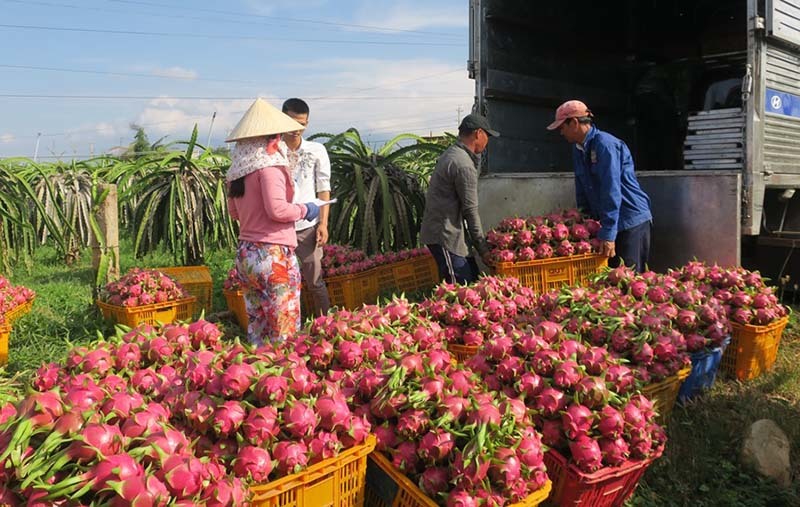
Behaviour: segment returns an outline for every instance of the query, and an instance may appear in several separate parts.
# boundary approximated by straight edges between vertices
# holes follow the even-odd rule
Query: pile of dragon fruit
[[[118,280],[110,282],[101,289],[99,295],[100,301],[116,306],[135,307],[182,299],[189,296],[185,289],[172,278],[157,270],[133,268]]]
[[[35,298],[35,291],[21,285],[14,285],[6,278],[0,275],[0,314],[5,314],[21,305],[25,304],[31,301]]]
[[[585,473],[593,473],[601,468],[619,466],[629,461],[655,458],[661,455],[666,441],[664,430],[653,421],[655,414],[652,403],[642,395],[635,394],[636,384],[632,370],[610,354],[606,348],[588,345],[569,339],[549,326],[541,326],[537,331],[524,332],[515,330],[485,342],[481,352],[470,359],[466,365],[479,374],[489,390],[511,394],[511,398],[536,414],[536,427],[541,430],[543,443],[565,456]]]
[[[301,356],[277,350],[257,350],[235,343],[222,344],[218,327],[200,320],[189,325],[169,325],[157,330],[146,325],[114,339],[72,349],[63,365],[51,364],[40,367],[33,385],[37,391],[16,404],[6,404],[0,412],[0,505],[39,505],[71,504],[124,505],[191,505],[236,506],[247,505],[250,483],[266,482],[302,470],[307,466],[365,441],[371,429],[365,419],[341,410],[344,393],[340,383],[320,382]]]
[[[690,262],[679,270],[673,270],[669,274],[685,283],[693,283],[701,292],[710,294],[721,303],[728,318],[733,325],[747,325],[766,326],[787,316],[789,311],[787,307],[781,304],[774,292],[774,288],[766,285],[760,273],[750,271],[740,267],[734,268],[723,268],[717,265],[709,266],[700,262]]]
[[[661,456],[666,438],[650,401],[638,391],[690,364],[689,353],[718,347],[731,331],[731,323],[769,324],[787,313],[757,273],[691,263],[665,274],[635,272],[623,266],[597,274],[586,287],[567,287],[538,295],[514,278],[484,277],[471,286],[438,285],[430,298],[417,305],[396,297],[382,306],[373,305],[322,315],[289,340],[255,349],[238,341],[224,342],[217,326],[201,320],[188,325],[146,326],[71,350],[63,364],[42,365],[33,380],[34,393],[0,408],[0,505],[248,505],[253,484],[272,482],[376,437],[378,451],[440,505],[504,505],[521,501],[546,484],[548,458],[557,453],[585,474]],[[476,355],[459,364],[446,348],[455,344],[471,346]]]
[[[600,222],[585,216],[577,209],[567,209],[547,215],[527,217],[507,217],[485,235],[490,249],[490,259],[496,263],[508,263],[592,253],[600,251],[600,241],[596,236],[601,227]]]
[[[323,272],[323,277],[329,277],[359,273],[371,269],[376,266],[374,259],[369,258],[364,251],[352,247],[333,244],[325,244],[323,248],[322,266]]]
[[[427,248],[407,249],[395,252],[394,251],[368,256],[363,251],[350,247],[332,244],[325,244],[323,248],[322,264],[324,277],[331,277],[358,273],[375,267],[398,262],[430,254]]]
[[[480,379],[462,365],[454,365],[453,359],[443,346],[441,327],[421,314],[419,308],[401,299],[395,299],[383,307],[367,306],[354,312],[342,312],[317,318],[305,334],[298,336],[289,346],[309,358],[309,365],[320,377],[343,382],[348,396],[347,403],[355,414],[368,420],[377,439],[377,449],[433,499],[443,505],[501,505],[520,501],[541,488],[547,480],[541,438],[533,423],[533,413],[520,402],[499,391],[486,390]]]
[[[448,343],[471,346],[481,346],[486,339],[498,333],[503,333],[505,328],[516,325],[517,317],[534,312],[537,299],[532,289],[524,286],[515,278],[484,277],[471,286],[457,286],[446,283],[441,284],[434,289],[433,297],[422,302],[419,307],[421,313],[442,326],[445,339]]]
[[[365,252],[352,247],[326,243],[323,247],[322,268],[324,278],[360,273],[376,267],[430,254],[427,248],[419,248],[402,250],[398,252],[388,252],[368,257]],[[227,290],[238,290],[240,286],[237,270],[232,267],[223,283],[223,288]]]

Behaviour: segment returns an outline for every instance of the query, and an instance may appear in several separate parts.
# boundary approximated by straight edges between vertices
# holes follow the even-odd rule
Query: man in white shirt
[[[294,203],[302,203],[312,201],[316,198],[330,200],[330,189],[331,167],[329,158],[324,145],[303,139],[301,130],[283,134],[283,141],[287,147],[286,151],[295,185]],[[328,242],[328,226],[329,206],[321,206],[319,218],[311,221],[299,220],[296,224],[296,229],[298,245],[295,252],[300,262],[304,290],[311,291],[314,304],[312,311],[314,315],[327,313],[330,303],[326,285],[322,276],[322,245]],[[283,103],[282,111],[303,126],[308,126],[309,108],[306,102],[297,98],[290,98]]]

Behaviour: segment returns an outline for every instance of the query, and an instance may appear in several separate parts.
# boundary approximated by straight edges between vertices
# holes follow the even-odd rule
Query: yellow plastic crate
[[[410,293],[418,290],[431,288],[440,282],[436,261],[432,255],[427,254],[380,266],[375,268],[378,279],[378,289],[380,294],[390,291],[397,293]]]
[[[742,381],[753,379],[772,369],[776,360],[783,331],[788,323],[789,316],[765,326],[747,325],[732,323],[732,337],[731,342],[725,351],[721,363],[723,371],[728,375]]]
[[[9,351],[9,339],[11,330],[11,326],[7,324],[0,324],[0,365],[4,365],[8,363]]]
[[[196,312],[205,311],[206,314],[210,314],[212,310],[212,301],[213,283],[210,271],[207,266],[185,266],[181,267],[172,267],[154,268],[172,278],[187,290],[186,291],[197,299],[197,303],[195,308]]]
[[[135,307],[128,307],[112,305],[101,301],[96,302],[105,318],[132,328],[144,323],[149,324],[161,323],[166,324],[178,321],[189,321],[192,317],[196,302],[196,297],[189,297],[183,299],[154,304]]]
[[[5,320],[8,325],[13,325],[15,321],[22,317],[30,311],[33,305],[33,298],[32,300],[17,306],[12,309],[5,314]]]
[[[600,269],[608,264],[608,258],[598,254],[584,254],[572,256],[508,263],[499,263],[493,266],[495,275],[500,276],[518,278],[523,286],[531,287],[537,292],[542,293],[552,289],[558,289],[564,285],[574,285],[587,282],[591,275],[597,273]]]
[[[244,300],[243,291],[239,289],[235,290],[223,289],[223,294],[226,300],[228,309],[234,314],[238,323],[243,329],[247,330],[249,322],[249,319],[247,314]]]
[[[253,494],[252,507],[363,507],[364,503],[367,462],[367,457],[374,449],[377,440],[371,434],[365,443],[342,452],[339,456],[327,459],[313,465],[301,472],[265,484],[250,486]]]
[[[240,289],[233,290],[223,289],[223,294],[226,300],[228,309],[234,314],[240,327],[246,331],[248,327],[249,321],[244,300],[243,291]],[[311,293],[303,287],[301,290],[301,303],[302,307],[301,311],[304,318],[310,316],[310,309],[313,303]]]
[[[644,387],[641,391],[642,394],[653,402],[654,407],[658,414],[656,422],[661,425],[666,425],[669,421],[670,416],[676,401],[681,385],[686,378],[691,374],[692,368],[689,366],[680,370],[675,374],[659,382],[650,384]]]
[[[379,294],[378,279],[376,269],[371,269],[365,271],[349,275],[342,275],[325,279],[329,296],[331,306],[338,307],[344,309],[354,309],[359,307],[364,304],[372,304],[376,303]],[[311,296],[307,291],[303,291],[309,299]]]
[[[456,344],[448,343],[446,349],[453,355],[457,362],[464,363],[478,353],[479,347],[470,345]]]
[[[429,497],[405,475],[394,467],[388,459],[379,452],[373,452],[369,457],[366,486],[366,506],[373,507],[436,507],[439,505]],[[541,489],[531,494],[521,502],[509,505],[509,507],[536,507],[546,500],[551,490],[552,484],[549,479]]]

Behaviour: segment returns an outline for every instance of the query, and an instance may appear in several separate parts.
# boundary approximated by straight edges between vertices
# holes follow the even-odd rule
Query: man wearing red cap
[[[634,172],[634,164],[630,151],[624,142],[594,126],[592,113],[582,101],[570,100],[561,105],[556,111],[555,121],[548,126],[547,130],[557,130],[573,146],[573,158],[577,206],[600,221],[602,226],[597,236],[602,240],[602,253],[610,258],[609,264],[613,267],[619,265],[620,261],[640,272],[645,271],[649,256],[652,221],[649,196],[641,189]]]

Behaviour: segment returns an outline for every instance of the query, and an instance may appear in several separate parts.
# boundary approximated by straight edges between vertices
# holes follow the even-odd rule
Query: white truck
[[[489,228],[506,215],[543,212],[575,204],[569,145],[558,134],[544,130],[560,102],[580,98],[594,111],[597,126],[624,140],[632,150],[640,183],[651,198],[654,217],[652,268],[661,269],[696,259],[758,268],[773,278],[792,272],[792,280],[800,280],[800,264],[790,264],[792,250],[800,239],[800,197],[793,194],[800,185],[800,0],[565,0],[554,2],[527,0],[470,0],[470,77],[475,80],[475,110],[486,115],[502,136],[492,140],[484,158],[479,190],[484,227]]]

